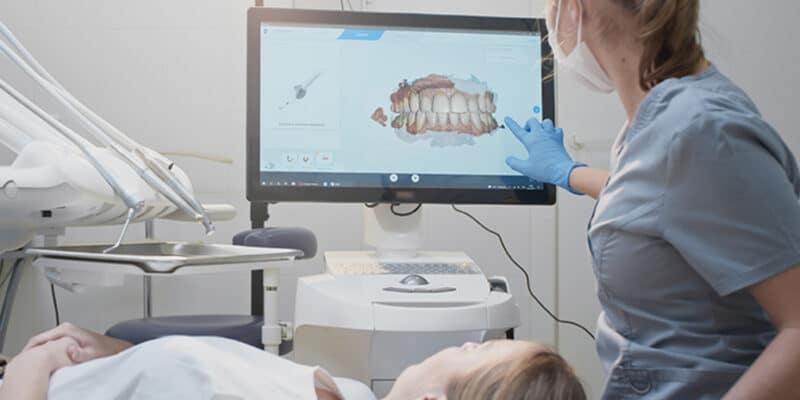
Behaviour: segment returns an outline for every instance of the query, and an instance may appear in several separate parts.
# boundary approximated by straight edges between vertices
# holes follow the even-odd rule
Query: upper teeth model
[[[496,111],[495,99],[496,95],[483,83],[474,78],[470,80],[462,80],[441,75],[431,74],[410,84],[405,80],[400,83],[398,88],[390,97],[392,103],[391,110],[399,115],[394,118],[391,125],[397,129],[404,127],[409,134],[422,134],[428,131],[449,132],[459,132],[477,136],[489,133],[498,128],[498,123],[492,114]]]

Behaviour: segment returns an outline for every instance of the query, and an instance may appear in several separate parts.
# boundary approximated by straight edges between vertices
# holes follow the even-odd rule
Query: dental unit
[[[0,54],[9,60],[60,106],[81,129],[70,127],[38,105],[0,77],[0,144],[17,156],[10,165],[0,167],[0,258],[13,266],[5,276],[8,282],[0,312],[0,352],[8,329],[13,302],[23,267],[30,265],[42,268],[49,283],[73,292],[80,292],[89,287],[113,287],[122,285],[125,276],[142,277],[144,292],[144,318],[151,318],[151,276],[157,276],[263,270],[265,282],[277,281],[278,270],[303,254],[300,250],[264,248],[198,243],[148,241],[141,243],[122,243],[132,222],[145,222],[147,239],[153,239],[153,219],[197,222],[202,225],[207,236],[215,232],[214,220],[231,220],[237,212],[231,205],[202,205],[196,198],[189,176],[170,159],[136,142],[84,105],[51,76],[4,24],[0,21]],[[112,225],[123,225],[115,242],[108,244],[58,246],[58,238],[69,227]],[[264,300],[264,308],[270,310],[270,316],[263,319],[262,340],[265,350],[277,353],[285,329],[277,320],[277,299],[271,297]],[[44,235],[44,247],[31,247],[35,235]],[[200,154],[198,157],[220,162],[224,161]]]

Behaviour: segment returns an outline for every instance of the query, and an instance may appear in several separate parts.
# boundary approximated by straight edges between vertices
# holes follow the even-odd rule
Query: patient
[[[152,341],[137,346],[66,324],[32,338],[21,354],[10,362],[0,389],[0,400],[181,399],[256,399],[361,400],[364,394],[346,390],[347,381],[334,379],[320,368],[303,366],[234,341],[218,338],[171,337]],[[523,341],[493,341],[480,344],[468,343],[460,347],[446,349],[405,370],[397,380],[386,400],[534,400],[585,400],[586,396],[575,374],[560,356],[541,346]]]

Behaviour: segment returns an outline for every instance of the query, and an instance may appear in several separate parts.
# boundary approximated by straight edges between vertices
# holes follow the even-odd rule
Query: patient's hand
[[[64,338],[70,338],[76,341],[79,346],[74,353],[70,355],[71,359],[74,363],[80,363],[116,354],[132,346],[130,343],[109,337],[77,327],[69,323],[64,323],[53,329],[33,337],[29,341],[22,352],[44,346],[51,342]]]
[[[76,340],[68,337],[62,337],[26,351],[22,352],[19,357],[22,358],[27,357],[36,360],[36,363],[50,373],[52,373],[59,369],[75,364],[75,357],[80,351],[80,346]]]

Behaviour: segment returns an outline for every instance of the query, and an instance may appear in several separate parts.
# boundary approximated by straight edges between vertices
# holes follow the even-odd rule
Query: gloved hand
[[[524,128],[511,118],[506,116],[505,124],[525,147],[529,154],[529,159],[523,160],[513,157],[507,158],[506,162],[509,167],[537,181],[555,184],[575,194],[583,195],[572,189],[569,184],[569,177],[572,170],[577,167],[586,166],[585,164],[575,162],[567,152],[563,142],[563,129],[554,127],[553,121],[548,119],[541,123],[535,118],[529,119]]]

